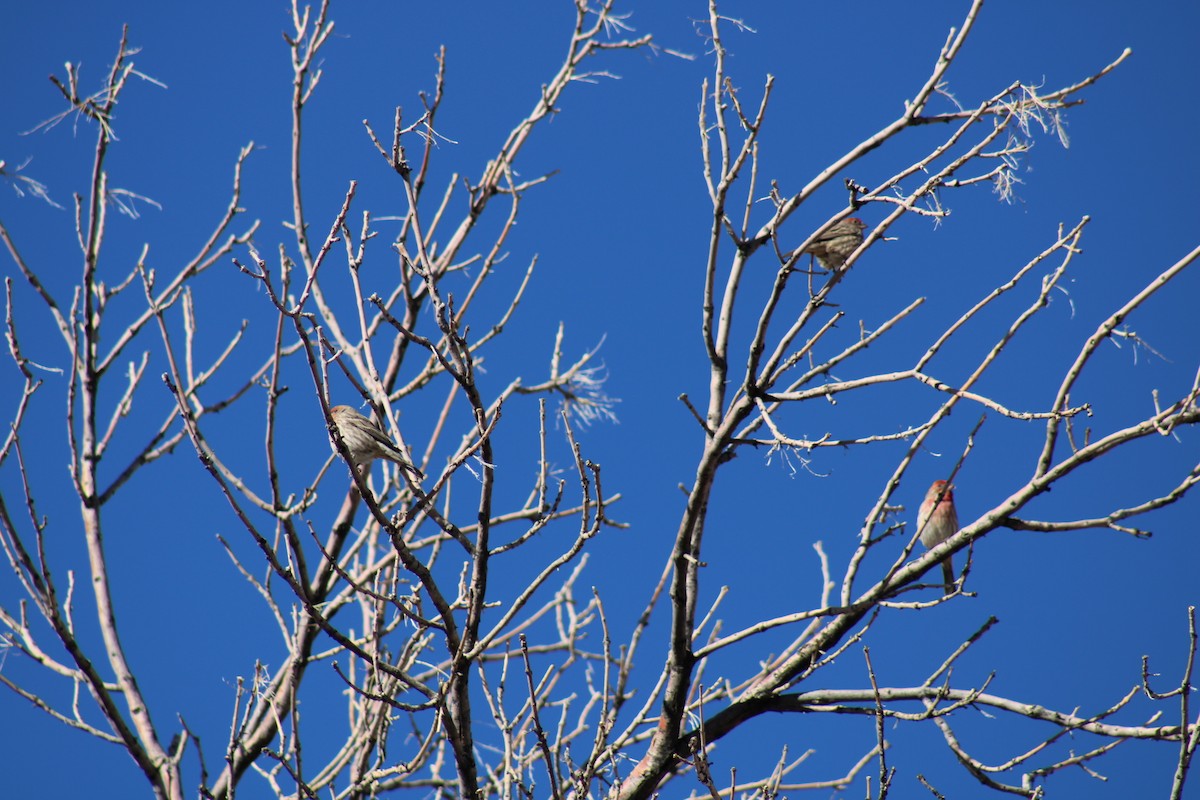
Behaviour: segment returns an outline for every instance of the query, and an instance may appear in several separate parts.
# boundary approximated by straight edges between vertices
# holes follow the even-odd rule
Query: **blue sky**
[[[560,172],[528,195],[492,300],[497,310],[533,255],[540,261],[532,286],[503,339],[486,354],[485,388],[500,389],[515,374],[543,377],[560,320],[569,357],[599,345],[619,419],[578,432],[587,456],[603,465],[606,488],[624,495],[615,515],[632,526],[595,540],[585,582],[613,598],[608,613],[626,634],[663,567],[703,441],[678,395],[703,403],[708,375],[698,321],[710,207],[700,170],[696,108],[711,63],[697,31],[702,2],[629,3],[631,26],[695,60],[645,52],[607,54],[589,65],[621,76],[574,86],[518,164],[523,177]],[[1069,149],[1045,133],[1022,161],[1016,203],[1003,204],[985,187],[944,196],[953,214],[939,226],[910,217],[861,258],[842,286],[843,335],[885,319],[918,295],[929,299],[896,339],[838,378],[906,367],[954,318],[1085,214],[1092,217],[1067,289],[1011,347],[982,388],[1021,409],[1044,407],[1084,339],[1134,292],[1197,245],[1200,211],[1188,188],[1197,183],[1198,4],[1022,3],[988,4],[948,81],[958,101],[970,107],[1016,80],[1052,89],[1084,79],[1131,47],[1134,55],[1066,114]],[[286,4],[206,3],[202,9],[167,3],[14,4],[0,33],[5,112],[0,117],[0,159],[44,183],[60,205],[86,189],[94,133],[82,122],[22,135],[62,109],[47,75],[81,62],[84,88],[97,88],[127,21],[138,69],[166,86],[134,81],[121,100],[110,167],[114,184],[153,199],[136,220],[113,214],[103,269],[122,277],[148,242],[151,262],[165,273],[196,250],[226,205],[234,156],[250,140],[257,146],[244,175],[246,217],[263,220],[256,242],[267,253],[288,242],[289,79]],[[1144,542],[1103,530],[1051,535],[999,530],[977,545],[969,597],[917,616],[896,612],[877,623],[869,641],[882,684],[917,682],[991,614],[1002,621],[955,672],[963,686],[997,675],[988,691],[1066,711],[1099,712],[1135,686],[1146,654],[1163,690],[1176,686],[1187,648],[1186,608],[1197,603],[1196,497],[1138,521],[1156,535]],[[337,25],[305,131],[307,212],[320,230],[341,204],[348,181],[359,180],[358,204],[378,216],[402,212],[400,187],[363,132],[363,119],[387,132],[395,105],[418,109],[417,91],[432,89],[436,47],[447,46],[449,70],[433,184],[455,172],[475,177],[558,65],[573,16],[571,3],[462,4],[343,2],[331,10]],[[281,657],[271,624],[213,536],[237,537],[236,522],[185,447],[153,474],[137,478],[110,510],[108,545],[121,586],[116,599],[136,668],[163,727],[180,711],[215,744],[224,740],[235,676]],[[766,73],[776,75],[759,173],[794,192],[830,161],[899,115],[967,5],[866,2],[848,13],[838,4],[721,4],[756,32],[725,28],[728,69],[747,101],[756,102]],[[707,598],[727,584],[726,630],[815,603],[817,539],[839,565],[901,451],[900,447],[814,453],[810,472],[748,449],[724,469],[706,536]],[[1193,268],[1127,322],[1160,354],[1106,344],[1072,400],[1094,404],[1093,428],[1105,432],[1151,413],[1154,389],[1175,398],[1193,382],[1200,356],[1194,311],[1200,284]],[[75,797],[80,773],[110,797],[144,796],[146,786],[123,753],[62,727],[10,693],[0,695],[0,746],[9,755],[0,786],[4,796]],[[1022,514],[1051,520],[1095,515],[1163,493],[1200,461],[1194,430],[1138,444],[1112,463],[1086,469]],[[865,720],[786,718],[758,719],[720,745],[714,762],[743,776],[769,768],[784,742],[793,754],[816,747],[815,766],[795,780],[830,779],[868,747],[874,732]],[[957,482],[960,519],[972,520],[1026,480],[1042,425],[989,418]],[[79,271],[71,214],[15,192],[0,186],[0,217],[64,305]],[[1165,795],[1176,746],[1135,742],[1095,765],[1105,784],[1075,773],[1050,782],[1051,797]],[[788,419],[795,434],[887,432],[930,413],[933,399],[917,390],[882,390]],[[211,355],[246,318],[250,350],[269,340],[273,325],[262,295],[229,265],[209,272],[196,288]],[[972,785],[931,728],[908,724],[889,729],[904,796],[921,796],[913,773],[924,772],[951,797],[970,795]],[[931,441],[896,498],[912,513],[929,482],[948,472],[979,412],[964,405]],[[46,486],[65,485],[62,380],[48,374],[32,423],[50,442],[30,469]],[[67,363],[63,349],[6,253],[2,274],[13,277],[26,354],[49,367]],[[846,176],[874,186],[911,162],[941,131],[919,131],[864,158]],[[1018,296],[933,365],[952,383],[1030,296]],[[61,566],[83,569],[77,510],[47,493],[39,507],[52,518],[51,556]],[[1045,730],[1002,720],[983,723],[970,743],[999,761],[1033,744]],[[295,463],[324,458],[327,446],[310,395],[295,392]],[[846,201],[837,179],[792,219],[796,242]],[[218,442],[261,448],[261,406],[220,423]],[[521,435],[536,422],[535,405],[509,408],[513,470],[531,469]],[[405,405],[405,430],[433,423],[441,400],[431,396]],[[830,673],[849,686],[865,685],[861,653],[852,649]],[[0,364],[0,407],[9,415],[20,387],[17,371]],[[157,379],[143,386],[140,407],[157,416],[170,404]],[[0,663],[5,674],[39,687],[37,671],[12,654]],[[11,461],[0,468],[0,489],[18,508],[19,480]],[[746,280],[748,296],[762,295],[775,275],[768,263]],[[534,565],[517,563],[494,587],[500,595]],[[736,677],[756,661],[749,651],[720,665]],[[0,602],[11,608],[18,597],[12,576],[0,580]],[[1150,714],[1145,702],[1120,719],[1135,725]],[[664,652],[658,642],[643,646],[644,662]],[[263,796],[252,779],[242,796]]]

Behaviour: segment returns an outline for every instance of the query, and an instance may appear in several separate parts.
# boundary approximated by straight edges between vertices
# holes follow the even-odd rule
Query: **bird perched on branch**
[[[835,224],[809,244],[802,252],[815,256],[821,267],[827,270],[836,270],[841,268],[847,259],[864,240],[863,232],[867,226],[860,218],[849,217]]]
[[[953,493],[953,486],[944,480],[936,480],[930,487],[919,509],[917,523],[920,539],[927,548],[932,548],[953,536],[959,528]],[[955,577],[951,557],[947,555],[941,562],[946,596],[954,592]]]
[[[330,409],[331,416],[355,466],[365,471],[377,457],[396,463],[419,480],[423,479],[423,473],[410,463],[405,453],[378,427],[371,421],[349,406],[339,405]]]

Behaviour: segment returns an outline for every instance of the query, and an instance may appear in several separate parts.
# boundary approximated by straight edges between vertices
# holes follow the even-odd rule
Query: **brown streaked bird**
[[[953,486],[944,480],[936,480],[930,487],[919,509],[917,523],[921,542],[928,548],[932,548],[953,536],[959,529],[958,519],[954,503]],[[954,592],[955,576],[951,556],[947,555],[941,562],[945,587],[945,594],[950,596]]]
[[[409,472],[419,480],[424,477],[422,472],[409,462],[408,458],[378,426],[351,407],[344,405],[338,405],[329,410],[354,465],[365,472],[377,457],[394,462]]]
[[[803,252],[815,256],[821,267],[827,270],[839,270],[848,258],[864,240],[863,232],[867,226],[860,218],[850,217],[836,223],[812,242]]]

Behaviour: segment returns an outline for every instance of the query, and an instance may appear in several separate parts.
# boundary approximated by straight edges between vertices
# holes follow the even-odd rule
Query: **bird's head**
[[[928,495],[932,498],[940,496],[947,499],[953,499],[953,493],[954,485],[945,480],[935,480],[930,488]]]

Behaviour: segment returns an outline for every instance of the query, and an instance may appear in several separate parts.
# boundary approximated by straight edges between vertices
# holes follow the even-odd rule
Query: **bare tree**
[[[920,684],[882,684],[867,645],[892,611],[919,612],[967,595],[973,544],[999,529],[1058,531],[1104,528],[1136,535],[1135,518],[1183,499],[1200,479],[1200,465],[1136,505],[1058,522],[1029,518],[1029,503],[1094,460],[1113,458],[1143,439],[1174,447],[1170,434],[1200,422],[1200,378],[1132,424],[1108,430],[1080,430],[1090,406],[1072,397],[1104,341],[1133,335],[1122,324],[1200,256],[1200,247],[1161,271],[1084,341],[1043,408],[1014,408],[979,386],[1067,277],[1089,220],[1067,226],[944,329],[912,363],[890,346],[921,297],[846,337],[837,327],[843,279],[906,214],[940,219],[953,193],[985,185],[1006,196],[1035,131],[1054,133],[1080,91],[1119,66],[1128,52],[1090,77],[1052,91],[1013,82],[966,106],[949,103],[944,81],[976,22],[976,1],[899,117],[839,157],[796,191],[759,176],[773,78],[751,100],[728,73],[721,30],[731,24],[710,1],[706,23],[713,73],[701,88],[698,127],[711,206],[700,332],[708,361],[708,397],[684,400],[703,444],[668,560],[627,640],[615,642],[603,599],[612,586],[581,590],[589,541],[616,522],[609,509],[618,499],[574,436],[576,426],[613,416],[594,349],[572,359],[561,327],[543,377],[513,375],[491,392],[480,379],[481,358],[516,313],[537,261],[531,258],[498,317],[487,312],[524,196],[549,177],[523,178],[515,167],[534,129],[558,110],[572,83],[607,74],[587,71],[589,59],[656,46],[626,29],[611,0],[596,8],[578,1],[567,56],[477,178],[454,178],[427,197],[445,88],[445,53],[417,114],[397,108],[388,133],[368,122],[365,132],[407,203],[398,236],[386,246],[351,182],[333,219],[316,220],[305,210],[303,122],[321,76],[320,55],[334,29],[327,0],[316,10],[292,3],[292,239],[270,256],[254,246],[259,224],[242,222],[242,167],[254,150],[247,144],[234,165],[230,202],[193,258],[166,276],[148,267],[146,254],[123,275],[100,268],[109,209],[129,199],[107,174],[115,107],[136,66],[124,36],[102,91],[87,96],[72,65],[57,83],[69,114],[85,119],[97,133],[89,194],[74,198],[82,270],[69,305],[43,281],[49,267],[25,259],[18,234],[0,224],[7,252],[64,346],[65,397],[51,401],[22,343],[13,278],[6,277],[8,350],[24,381],[0,457],[17,490],[0,494],[0,541],[26,602],[0,610],[8,646],[72,689],[76,701],[63,705],[0,673],[0,683],[65,724],[117,745],[133,759],[158,798],[183,798],[185,763],[196,765],[201,797],[230,798],[249,775],[276,797],[360,798],[411,788],[445,797],[652,797],[670,782],[675,795],[768,797],[865,781],[869,796],[886,797],[898,769],[888,761],[888,719],[931,725],[972,778],[1001,794],[1041,797],[1053,773],[1097,760],[1121,742],[1145,738],[1179,750],[1172,797],[1181,797],[1200,731],[1189,702],[1197,633],[1190,608],[1188,663],[1173,689],[1153,688],[1147,663],[1136,687],[1098,714],[1048,708],[957,681],[952,670],[995,620],[949,650]],[[163,455],[192,450],[212,480],[190,496],[222,497],[254,551],[220,540],[277,627],[286,657],[277,667],[275,643],[235,686],[228,737],[217,746],[188,724],[189,709],[155,709],[141,690],[112,598],[113,571],[105,550],[106,508],[134,475],[160,468]],[[886,442],[902,447],[843,564],[814,543],[823,579],[806,608],[723,631],[703,578],[710,500],[723,466],[743,451],[771,452],[802,463],[824,448],[870,448]],[[1020,486],[924,553],[894,497],[929,438],[959,408],[983,414],[944,478],[952,483],[983,425],[1044,425],[1044,439]],[[709,754],[722,738],[766,713],[865,716],[876,740],[816,782],[790,778],[804,758],[783,755],[770,775],[724,779],[710,769]],[[29,479],[24,422],[33,403],[65,402],[74,492],[95,603],[94,619],[75,613],[74,575],[52,566],[41,507],[65,498]],[[273,321],[272,342],[246,370],[240,330],[205,363],[192,285],[214,265],[234,262],[228,294]],[[933,412],[900,428],[796,433],[807,405],[915,385],[937,400]],[[349,391],[418,468],[356,469],[330,410]],[[965,746],[955,712],[965,707],[1045,723],[1042,741],[995,762]],[[329,688],[305,679],[324,662],[337,674],[349,722],[335,747],[306,747],[300,700]],[[942,132],[923,155],[873,187],[843,177],[863,156],[917,129]],[[511,429],[540,455],[516,502],[497,489],[499,436]],[[286,460],[288,431],[296,422],[328,429],[335,454],[298,482]],[[251,424],[262,400],[266,465],[255,465],[213,435],[224,415]],[[844,259],[810,259],[823,235],[864,208],[883,214]],[[959,380],[940,376],[935,361],[968,327],[993,331],[971,371]],[[819,189],[843,179],[846,205],[815,230],[799,230],[791,218]],[[518,550],[537,560],[529,579],[515,595],[496,596],[488,578]],[[436,424],[419,433],[400,424],[397,405],[419,394],[440,399]],[[1112,720],[1140,694],[1178,716],[1129,724]],[[1032,301],[997,327],[990,312],[999,298],[1032,284]],[[99,472],[115,440],[134,436],[143,442],[119,470]],[[924,577],[952,554],[960,568],[946,597]],[[776,275],[764,299],[742,290],[750,262]],[[147,394],[166,391],[174,402],[159,420],[132,412]],[[886,353],[892,367],[848,379],[869,347]],[[861,651],[863,666],[853,686],[826,668]],[[138,313],[109,322],[111,300],[138,294]],[[569,477],[556,474],[551,453],[560,436],[572,460]],[[346,491],[328,524],[316,512],[323,495]],[[503,411],[536,399],[536,427]],[[368,263],[388,266],[395,283],[362,280]],[[165,365],[159,390],[146,378],[152,348]],[[1052,746],[1069,735],[1089,744],[1065,756]],[[114,369],[128,362],[123,390],[110,389]],[[669,617],[661,641],[652,633],[655,614]],[[785,317],[785,300],[800,296],[800,314]],[[330,288],[348,284],[353,303]]]

